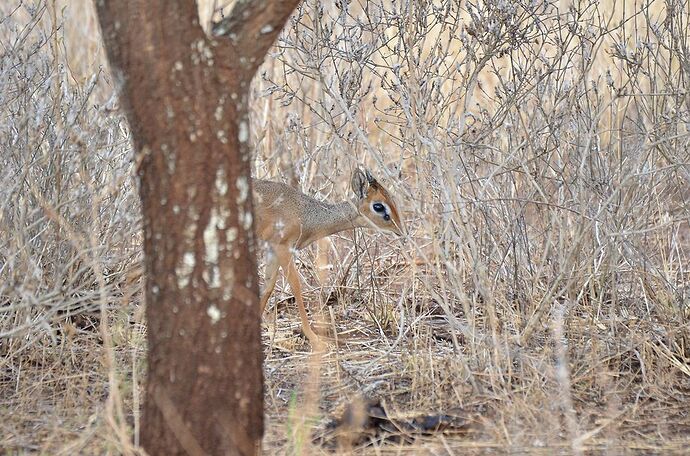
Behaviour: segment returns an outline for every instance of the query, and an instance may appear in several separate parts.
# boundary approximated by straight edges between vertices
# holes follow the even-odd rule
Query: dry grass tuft
[[[301,254],[301,269],[314,316],[338,335],[323,355],[314,355],[298,333],[298,318],[285,290],[266,316],[266,453],[449,454],[682,454],[690,444],[690,327],[689,249],[690,245],[690,6],[689,1],[536,3],[476,2],[304,2],[254,81],[251,119],[256,175],[285,181],[328,199],[345,198],[351,169],[364,161],[399,198],[411,236],[402,242],[369,232],[334,237]],[[118,110],[112,82],[99,67],[103,60],[91,4],[35,1],[0,6],[0,206],[0,413],[0,447],[9,453],[76,454],[136,454],[145,345],[141,300],[139,211],[128,130]],[[202,2],[200,8],[208,18],[216,3]]]

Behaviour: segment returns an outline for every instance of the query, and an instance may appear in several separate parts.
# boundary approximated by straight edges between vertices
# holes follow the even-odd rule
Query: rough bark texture
[[[196,4],[191,0],[97,0],[99,18],[115,82],[121,87],[121,99],[131,127],[136,153],[143,211],[149,356],[148,377],[142,424],[142,445],[150,455],[201,454],[257,454],[263,430],[263,388],[257,277],[252,226],[250,163],[248,151],[247,94],[250,79],[298,0],[238,2],[233,14],[232,37],[209,39],[200,28]]]

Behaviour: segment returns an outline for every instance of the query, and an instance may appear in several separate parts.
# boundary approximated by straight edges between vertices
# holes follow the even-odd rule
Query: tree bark
[[[250,79],[299,0],[237,2],[228,26],[216,32],[229,38],[209,39],[201,29],[194,0],[96,0],[99,19],[115,83],[120,85],[121,101],[130,125],[135,148],[143,212],[148,338],[148,373],[141,434],[142,447],[151,455],[200,454],[246,455],[257,454],[263,431],[263,386],[259,312],[248,143],[247,98]]]

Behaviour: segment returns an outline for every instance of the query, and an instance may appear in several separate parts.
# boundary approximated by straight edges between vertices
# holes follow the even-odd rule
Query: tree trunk
[[[97,0],[99,18],[115,84],[121,85],[121,101],[132,130],[143,211],[148,337],[148,377],[142,423],[141,444],[150,455],[200,454],[246,455],[257,454],[263,431],[263,381],[255,249],[252,225],[252,198],[248,147],[247,97],[250,79],[298,1],[266,1],[238,2],[230,15],[215,30],[231,39],[209,39],[199,25],[196,3],[191,0]]]

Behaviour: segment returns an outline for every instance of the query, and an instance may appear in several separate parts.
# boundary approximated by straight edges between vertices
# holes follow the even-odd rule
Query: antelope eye
[[[374,211],[377,212],[382,213],[380,212],[385,212],[385,208],[383,204],[379,203],[374,203],[372,206]]]

